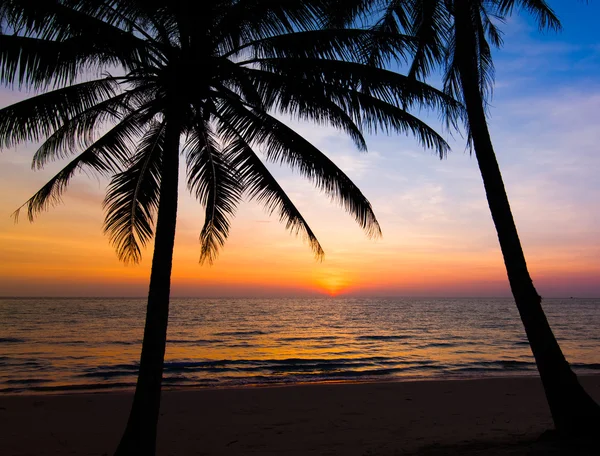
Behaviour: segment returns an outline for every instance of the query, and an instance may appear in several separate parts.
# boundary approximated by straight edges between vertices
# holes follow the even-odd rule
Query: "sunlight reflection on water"
[[[337,298],[303,299],[190,299],[173,298],[165,370],[165,385],[186,386],[217,386],[290,382],[429,377],[509,375],[535,373],[535,366],[512,299],[467,298],[447,299],[434,298],[357,299]],[[129,387],[135,383],[145,311],[145,299],[59,299],[0,299],[0,391],[41,391]],[[597,372],[600,367],[600,299],[549,299],[544,301],[545,310],[564,351],[577,372]]]

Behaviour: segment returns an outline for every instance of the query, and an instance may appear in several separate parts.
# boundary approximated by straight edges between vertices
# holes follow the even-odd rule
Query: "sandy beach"
[[[290,386],[168,391],[164,393],[158,440],[158,455],[334,455],[473,454],[588,454],[552,447],[552,452],[542,444],[529,444],[552,425],[539,379],[516,377],[472,380],[440,380],[372,383],[311,384]],[[126,421],[131,399],[131,392],[104,392],[43,395],[0,395],[0,455],[110,455],[115,448]],[[596,399],[600,399],[600,375],[581,378],[585,387]]]

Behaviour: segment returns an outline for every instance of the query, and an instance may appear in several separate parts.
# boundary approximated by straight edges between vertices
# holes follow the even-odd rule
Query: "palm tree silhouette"
[[[38,169],[54,160],[75,157],[24,205],[30,220],[59,201],[73,175],[81,171],[111,177],[104,203],[106,214],[104,228],[122,261],[138,263],[143,246],[155,238],[139,375],[127,426],[116,453],[154,455],[168,320],[171,270],[177,212],[180,148],[185,156],[188,187],[205,209],[205,221],[200,234],[201,261],[212,262],[227,238],[231,219],[243,195],[262,203],[269,213],[276,213],[289,231],[303,235],[318,258],[324,252],[304,218],[256,154],[261,151],[267,161],[290,165],[343,206],[369,235],[376,236],[381,232],[369,201],[342,171],[319,150],[274,115],[279,113],[334,126],[348,133],[359,149],[367,149],[362,131],[379,129],[411,133],[442,156],[449,150],[445,140],[406,109],[412,107],[448,107],[458,116],[461,108],[451,98],[417,80],[360,63],[367,43],[372,42],[378,31],[324,28],[323,16],[337,0],[292,0],[284,2],[261,0],[218,0],[202,3],[201,14],[189,1],[173,0],[11,0],[0,3],[0,77],[4,83],[37,89],[41,94],[0,110],[0,146],[10,147],[25,141],[43,142],[33,157],[33,166]],[[408,38],[379,32],[378,42],[396,56],[407,55]]]
[[[464,103],[467,112],[466,123],[470,144],[474,150],[483,180],[489,207],[498,236],[512,292],[534,356],[557,431],[565,435],[591,433],[600,423],[600,408],[581,386],[565,358],[542,309],[541,298],[536,291],[529,273],[488,129],[486,114],[487,103],[493,82],[494,67],[491,52],[492,47],[502,47],[502,36],[497,24],[517,8],[524,9],[534,17],[541,29],[561,30],[561,23],[544,0],[377,0],[367,1],[357,0],[346,5],[348,9],[354,8],[354,13],[376,10],[378,14],[374,29],[391,33],[407,33],[417,40],[409,75],[416,78],[426,78],[440,64],[444,70],[444,92]],[[386,51],[372,43],[370,57],[379,59]]]

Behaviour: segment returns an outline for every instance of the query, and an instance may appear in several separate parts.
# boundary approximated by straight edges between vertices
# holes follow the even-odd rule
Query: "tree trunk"
[[[123,436],[114,456],[153,456],[155,453],[157,426],[159,415],[161,388],[167,333],[171,273],[177,210],[179,163],[179,124],[175,123],[167,123],[162,168],[154,250],[148,297],[146,318],[138,378],[130,416]]]
[[[534,286],[528,270],[487,126],[482,94],[479,89],[478,67],[476,59],[476,31],[472,20],[478,12],[471,13],[472,0],[456,0],[454,4],[456,47],[456,59],[475,153],[481,173],[491,214],[496,228],[512,292],[536,362],[556,429],[562,435],[593,435],[600,425],[600,408],[580,385],[564,356],[553,334],[541,305],[541,299]]]

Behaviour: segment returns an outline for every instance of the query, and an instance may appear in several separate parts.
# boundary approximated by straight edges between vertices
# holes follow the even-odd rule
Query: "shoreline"
[[[433,379],[409,381],[310,383],[287,385],[269,385],[257,387],[177,389],[164,391],[158,434],[158,455],[261,455],[265,454],[308,455],[408,455],[429,448],[459,446],[463,448],[434,454],[489,454],[468,452],[464,448],[484,442],[488,445],[507,445],[519,441],[531,441],[553,426],[539,377],[533,376],[511,376],[499,378],[455,379]],[[0,395],[0,423],[4,432],[0,439],[0,454],[19,456],[77,454],[97,455],[112,454],[127,420],[132,394],[130,390],[69,394],[30,394]],[[582,384],[596,400],[600,400],[600,375],[580,376]]]
[[[466,375],[462,374],[454,376],[449,375],[445,376],[392,376],[388,378],[374,377],[370,378],[366,377],[351,379],[328,379],[304,381],[256,382],[221,384],[213,383],[208,384],[172,385],[163,383],[161,392],[179,392],[217,390],[234,390],[270,388],[281,388],[301,386],[322,385],[367,384],[410,383],[429,382],[477,381],[482,380],[504,379],[539,378],[537,371],[525,371],[494,375]],[[0,390],[0,397],[23,396],[60,396],[86,394],[133,394],[136,384],[114,386],[110,384],[104,386],[100,383],[91,387],[85,384],[79,385],[70,385],[63,387],[35,387],[31,389]],[[578,378],[593,377],[600,377],[600,373],[576,373]]]

